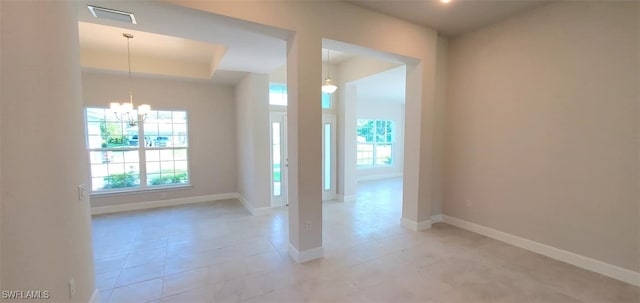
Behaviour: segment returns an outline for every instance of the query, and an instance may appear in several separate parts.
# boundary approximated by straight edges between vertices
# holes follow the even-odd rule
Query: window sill
[[[119,195],[141,194],[157,192],[165,191],[191,189],[192,188],[192,184],[180,184],[182,185],[166,186],[161,186],[149,188],[141,189],[136,188],[136,189],[119,190],[94,192],[90,193],[90,197],[118,196]]]
[[[388,168],[392,168],[395,166],[392,164],[388,165],[384,165],[370,166],[365,166],[357,167],[357,170],[367,170],[371,169]]]

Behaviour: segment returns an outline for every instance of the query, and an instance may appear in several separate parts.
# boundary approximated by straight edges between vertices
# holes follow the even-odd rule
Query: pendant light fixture
[[[327,51],[327,77],[324,79],[322,87],[322,92],[325,93],[331,94],[335,92],[337,90],[337,86],[334,84],[329,75],[330,67],[330,54],[328,48]]]
[[[129,91],[129,102],[125,102],[121,103],[115,102],[110,103],[110,108],[118,120],[125,122],[131,127],[134,127],[140,121],[144,121],[147,115],[151,110],[150,105],[144,104],[139,105],[137,109],[137,114],[134,110],[132,90],[131,82],[131,66],[130,45],[130,41],[134,36],[128,33],[124,33],[122,34],[127,40],[128,73]]]

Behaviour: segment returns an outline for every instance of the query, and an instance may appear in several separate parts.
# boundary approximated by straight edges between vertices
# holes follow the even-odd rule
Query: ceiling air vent
[[[87,6],[92,15],[97,18],[106,19],[134,24],[137,24],[135,17],[132,13],[126,12],[105,8],[89,5]]]

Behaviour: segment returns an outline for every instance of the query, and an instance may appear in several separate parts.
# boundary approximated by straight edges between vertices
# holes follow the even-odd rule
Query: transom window
[[[151,111],[143,123],[138,122],[134,127],[125,122],[120,121],[109,108],[86,108],[86,139],[90,162],[91,184],[92,192],[101,192],[150,189],[165,186],[189,185],[188,154],[187,118],[187,111]]]
[[[269,88],[269,104],[272,105],[287,106],[287,86],[283,84],[270,83]]]
[[[287,86],[284,84],[270,83],[269,90],[269,104],[272,105],[287,106]],[[326,93],[322,93],[322,97],[321,102],[322,109],[330,109],[332,106],[332,101],[331,94]]]
[[[331,102],[332,98],[331,99],[331,94],[326,93],[322,93],[321,100],[321,105],[322,109],[330,109],[332,106]]]
[[[389,166],[393,163],[392,147],[393,139],[393,121],[387,120],[380,120],[358,119],[357,122],[357,164],[358,168]]]

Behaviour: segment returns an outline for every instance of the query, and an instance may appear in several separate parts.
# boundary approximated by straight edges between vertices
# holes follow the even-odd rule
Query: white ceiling
[[[126,72],[129,68],[127,56],[127,42],[129,42],[131,51],[131,71],[137,73],[172,76],[207,80],[211,78],[226,50],[225,46],[198,41],[103,25],[83,22],[79,22],[80,57],[82,66],[86,68]],[[133,34],[133,38],[129,39],[123,37],[123,33]]]
[[[347,2],[385,14],[436,29],[440,33],[445,36],[455,36],[502,20],[508,17],[556,0],[452,0],[448,3],[442,3],[438,0],[389,0],[383,1],[361,0],[346,0]]]
[[[217,47],[223,47],[225,46],[176,37],[156,34],[140,31],[102,25],[93,23],[79,22],[79,35],[81,48],[90,49],[98,49],[105,52],[114,53],[127,54],[127,39],[121,34],[126,33],[133,34],[134,37],[130,40],[132,55],[153,56],[194,62],[207,63],[211,63],[211,58]]]
[[[355,57],[355,55],[345,52],[323,48],[322,51],[322,61],[325,62],[329,62],[332,64],[340,64],[354,57]]]
[[[200,69],[211,70],[213,47],[226,47],[224,55],[215,68],[214,82],[222,72],[234,71],[226,74],[221,81],[225,82],[238,77],[238,72],[268,73],[286,63],[286,40],[290,34],[288,31],[259,25],[243,21],[164,3],[152,1],[98,1],[89,0],[77,2],[78,19],[82,28],[82,23],[92,23],[104,27],[92,26],[90,32],[80,36],[80,44],[86,48],[99,48],[103,52],[121,53],[127,49],[121,30],[136,33],[136,37],[131,41],[132,55],[136,52],[153,52],[156,57],[170,57],[173,61],[191,64],[198,63],[202,65]],[[133,13],[137,21],[137,25],[92,17],[87,8],[88,4]],[[100,68],[95,66],[84,66],[93,69]],[[132,67],[136,64],[132,56]],[[185,75],[174,75],[180,77]]]
[[[157,1],[133,1],[81,0],[77,2],[80,36],[80,41],[84,67],[94,70],[106,69],[126,71],[126,41],[122,36],[122,32],[131,32],[136,36],[131,42],[133,71],[155,75],[207,79],[212,77],[214,82],[233,84],[248,72],[269,73],[286,64],[286,39],[292,34],[288,31],[260,25]],[[456,35],[494,22],[516,13],[554,0],[454,0],[446,5],[434,0],[389,0],[385,1],[345,0],[350,3],[431,27],[446,35]],[[88,4],[133,13],[138,23],[133,24],[94,18],[87,8]],[[327,61],[326,47],[331,49],[331,64],[339,64],[356,56],[359,52],[349,52],[336,41],[335,45],[328,43],[322,51],[323,61]],[[159,59],[170,60],[164,67],[179,71],[175,73],[150,68],[162,69]],[[92,60],[86,59],[93,56]]]

